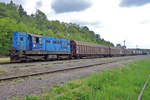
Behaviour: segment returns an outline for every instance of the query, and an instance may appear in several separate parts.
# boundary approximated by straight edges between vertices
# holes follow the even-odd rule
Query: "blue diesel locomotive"
[[[70,45],[70,40],[68,40],[60,38],[51,37],[39,35],[30,34],[28,33],[18,32],[14,32],[13,35],[13,39],[12,37],[13,44],[12,48],[10,52],[10,56],[12,63],[13,61],[17,62],[36,59],[48,59],[49,57],[49,55],[57,55],[57,57],[60,56],[69,56],[71,54]]]

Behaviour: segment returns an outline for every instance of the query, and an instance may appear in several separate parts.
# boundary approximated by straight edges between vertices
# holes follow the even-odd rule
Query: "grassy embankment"
[[[145,82],[145,81],[150,73],[150,59],[146,59],[144,60],[139,61],[123,66],[125,67],[116,68],[112,70],[108,70],[98,73],[96,73],[86,78],[81,79],[73,81],[63,85],[59,86],[54,86],[53,89],[46,93],[41,96],[27,96],[22,100],[136,100]],[[141,100],[150,100],[150,81],[148,85],[148,86],[144,92],[143,99]]]

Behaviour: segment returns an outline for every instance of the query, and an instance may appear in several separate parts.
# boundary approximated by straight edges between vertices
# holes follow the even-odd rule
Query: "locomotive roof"
[[[31,36],[38,37],[42,37],[43,35],[31,34],[30,33]]]

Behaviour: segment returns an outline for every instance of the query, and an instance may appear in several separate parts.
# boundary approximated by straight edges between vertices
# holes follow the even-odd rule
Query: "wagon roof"
[[[77,45],[84,45],[94,47],[103,47],[108,48],[108,46],[104,46],[104,45],[97,44],[86,42],[78,41],[74,40]]]
[[[123,51],[123,48],[111,47],[109,48],[114,49],[122,49]]]

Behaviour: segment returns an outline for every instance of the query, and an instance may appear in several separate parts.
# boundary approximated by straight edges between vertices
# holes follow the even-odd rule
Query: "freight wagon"
[[[95,44],[84,42],[79,41],[71,40],[71,45],[72,49],[71,47],[72,55],[72,56],[76,58],[88,57],[92,56],[91,57],[93,56],[96,57],[104,57],[109,56],[109,53],[110,51],[108,46],[101,45]]]

